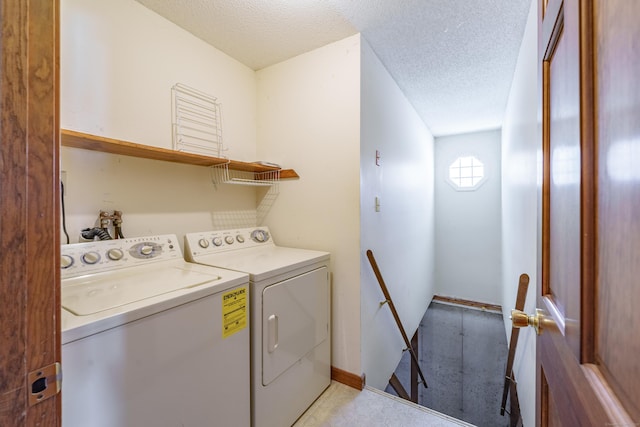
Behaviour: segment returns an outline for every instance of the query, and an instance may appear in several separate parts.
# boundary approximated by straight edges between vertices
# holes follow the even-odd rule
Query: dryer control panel
[[[249,228],[189,233],[185,235],[185,252],[188,257],[209,254],[213,254],[242,249],[275,245],[267,227],[258,227],[256,228]]]
[[[61,275],[62,279],[124,268],[173,259],[182,259],[182,254],[176,235],[159,235],[154,236],[98,241],[65,245],[61,246]]]

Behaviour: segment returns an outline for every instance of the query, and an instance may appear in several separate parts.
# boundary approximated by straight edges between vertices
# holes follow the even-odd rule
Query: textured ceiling
[[[531,0],[187,0],[136,0],[142,4],[253,69],[257,70],[360,32],[374,50],[434,135],[439,136],[500,127]]]

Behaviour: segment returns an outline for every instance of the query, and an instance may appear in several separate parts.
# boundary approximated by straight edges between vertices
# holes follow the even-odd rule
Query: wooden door
[[[60,360],[59,317],[59,241],[58,120],[58,0],[1,0],[0,5],[0,140],[0,416],[0,426],[60,426],[60,397],[43,398],[43,393],[33,393],[28,376]],[[55,373],[52,379],[47,375],[48,387],[55,388]],[[30,397],[39,403],[30,404]]]
[[[597,316],[593,360],[598,366],[603,380],[617,396],[633,422],[632,426],[640,426],[640,332],[634,327],[640,324],[640,93],[638,80],[640,75],[640,2],[621,0],[600,0],[595,3],[594,24],[596,35],[596,110],[598,117],[596,137],[598,162],[597,185],[597,254],[596,310]]]
[[[543,310],[542,332],[537,341],[538,409],[537,424],[544,426],[635,426],[640,424],[640,335],[634,327],[639,323],[640,279],[640,95],[636,81],[640,73],[640,30],[640,3],[626,0],[540,0],[539,17],[543,151],[543,172],[538,307]]]

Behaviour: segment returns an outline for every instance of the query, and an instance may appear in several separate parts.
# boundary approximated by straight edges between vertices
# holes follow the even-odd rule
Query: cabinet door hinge
[[[40,369],[33,371],[28,374],[28,396],[29,406],[32,406],[55,395],[60,392],[62,379],[62,371],[60,362],[55,362],[55,363]]]

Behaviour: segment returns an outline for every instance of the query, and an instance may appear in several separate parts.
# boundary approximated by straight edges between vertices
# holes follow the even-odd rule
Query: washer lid
[[[120,271],[81,277],[66,280],[62,289],[62,307],[78,316],[90,315],[178,290],[197,287],[219,280],[221,277],[212,273],[197,272],[187,268],[175,266],[135,272],[129,271],[125,272]]]

